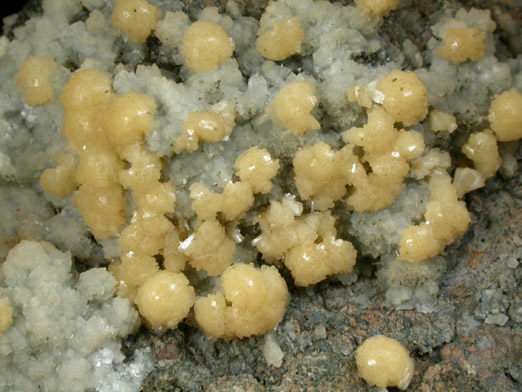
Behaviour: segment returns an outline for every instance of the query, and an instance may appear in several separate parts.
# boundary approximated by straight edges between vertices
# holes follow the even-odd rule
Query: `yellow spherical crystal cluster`
[[[15,76],[14,80],[18,89],[22,92],[25,103],[30,106],[34,106],[44,104],[54,99],[54,91],[50,79],[53,74],[58,68],[58,66],[54,59],[50,58],[33,56],[28,58],[21,63],[19,72]]]
[[[160,19],[162,14],[160,9],[152,5],[145,0],[118,0],[111,17],[112,23],[115,28],[124,32],[128,39],[134,42],[144,43],[152,31],[156,29],[157,24]]]
[[[486,47],[484,41],[487,37],[486,33],[482,32],[475,28],[467,28],[459,29],[452,28],[447,29],[443,37],[444,42],[443,46],[439,47],[436,52],[438,56],[445,60],[453,62],[464,62],[468,60],[477,61],[483,58]]]
[[[382,107],[392,118],[394,122],[400,122],[405,126],[411,126],[424,119],[428,113],[428,92],[425,85],[414,72],[406,71],[394,70],[381,78],[377,81],[376,88],[382,95]]]
[[[458,200],[457,190],[451,182],[451,177],[444,171],[435,171],[431,176],[429,183],[431,198],[426,207],[425,222],[411,226],[404,230],[400,244],[398,260],[418,263],[429,259],[441,253],[445,247],[465,232],[471,220],[470,216],[463,201]]]
[[[308,131],[320,129],[320,123],[315,119],[311,113],[313,109],[317,106],[318,101],[315,95],[315,87],[312,85],[303,81],[295,81],[286,85],[276,96],[268,108],[268,112],[272,115],[276,122],[283,126],[283,127],[294,135],[300,135]]]
[[[173,328],[186,317],[193,305],[195,300],[194,289],[190,286],[187,278],[181,273],[175,273],[165,270],[155,274],[144,281],[139,287],[135,301],[141,314],[146,320],[151,327],[162,327]]]
[[[293,164],[296,177],[296,186],[302,199],[307,199],[311,198],[315,208],[319,210],[325,210],[333,207],[335,202],[343,197],[346,192],[346,187],[353,176],[351,172],[345,169],[356,166],[359,162],[350,149],[346,148],[336,151],[327,144],[322,141],[310,147],[299,150],[294,157]]]
[[[399,4],[400,0],[356,0],[355,2],[358,8],[364,11],[369,13],[372,17],[377,17],[388,16],[389,12],[397,8]]]
[[[235,123],[235,112],[233,106],[225,100],[211,107],[212,111],[200,113],[196,112],[189,112],[187,120],[183,124],[183,130],[182,135],[178,137],[174,145],[173,150],[176,154],[186,151],[190,153],[197,151],[199,142],[218,142],[223,140],[231,133]]]
[[[358,147],[362,147],[364,151],[363,160],[372,168],[369,173],[358,160],[352,167],[350,181],[354,188],[347,202],[358,211],[374,211],[391,205],[402,189],[404,179],[408,173],[410,160],[418,157],[424,152],[424,140],[421,134],[415,131],[397,130],[394,126],[393,117],[379,107],[368,112],[368,122],[363,128],[353,128],[344,133],[343,139]]]
[[[295,54],[301,53],[301,47],[304,36],[304,32],[301,28],[301,20],[297,17],[293,17],[273,24],[272,28],[264,32],[256,41],[256,47],[259,53],[265,58],[276,61],[281,61]]]
[[[484,177],[484,179],[488,179],[495,175],[501,164],[501,159],[498,150],[497,141],[492,131],[490,130],[485,130],[485,131],[472,134],[462,149],[463,153],[471,160],[473,161],[475,169],[479,171]]]
[[[358,348],[355,355],[355,359],[359,376],[365,380],[368,384],[381,388],[385,388],[396,387],[404,391],[408,387],[412,379],[414,372],[414,361],[410,356],[408,351],[401,343],[394,339],[380,335],[368,338]]]
[[[180,53],[184,57],[186,66],[194,72],[198,73],[205,72],[215,69],[219,65],[225,62],[232,56],[235,45],[232,39],[224,29],[218,24],[211,21],[201,20],[192,24],[185,32]]]
[[[263,334],[275,328],[282,318],[286,307],[289,301],[289,295],[286,284],[275,267],[264,266],[257,268],[248,264],[239,264],[227,268],[220,277],[222,290],[197,299],[194,308],[195,318],[200,327],[211,336],[217,338],[230,339],[236,337],[240,338]]]
[[[351,272],[356,260],[356,252],[351,243],[338,238],[335,226],[335,219],[330,212],[315,212],[302,215],[303,205],[289,196],[285,196],[281,201],[272,202],[267,211],[259,216],[258,221],[263,233],[253,242],[268,263],[281,259],[290,270],[297,286],[306,286],[317,283],[331,275]]]
[[[271,180],[276,176],[280,166],[278,159],[272,159],[270,153],[265,149],[261,149],[258,147],[253,147],[240,155],[236,160],[234,166],[237,170],[236,175],[244,182],[249,184],[253,193],[260,193],[264,194],[269,193],[273,186]]]
[[[522,110],[520,109],[522,106],[522,94],[515,89],[512,89],[496,96],[492,102],[491,105],[488,118],[491,124],[491,128],[499,141],[519,141],[522,137]]]

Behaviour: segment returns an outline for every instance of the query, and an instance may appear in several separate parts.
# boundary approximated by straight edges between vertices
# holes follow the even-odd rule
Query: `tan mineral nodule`
[[[126,202],[123,190],[121,186],[115,184],[102,190],[85,187],[81,186],[78,191],[74,194],[74,202],[84,221],[91,231],[94,237],[100,240],[108,238],[117,234],[126,222],[124,214],[124,210]]]
[[[267,109],[274,119],[287,130],[297,136],[311,130],[319,130],[321,127],[319,122],[315,119],[311,113],[313,109],[317,106],[318,100],[315,94],[315,86],[303,81],[294,81],[289,83],[281,89]]]
[[[456,122],[456,118],[452,115],[435,109],[430,112],[428,117],[428,121],[431,129],[434,132],[438,132],[447,131],[450,133],[454,132],[458,126]]]
[[[368,12],[371,16],[378,17],[386,16],[399,5],[400,0],[355,0],[358,9]]]
[[[449,28],[444,32],[443,39],[443,45],[436,49],[436,54],[441,58],[448,61],[456,63],[461,63],[468,60],[475,61],[481,60],[484,56],[486,46],[484,42],[487,37],[487,33],[481,31],[476,28]]]
[[[522,139],[522,95],[515,89],[513,89],[496,96],[491,104],[488,118],[491,125],[491,129],[495,132],[496,136],[499,141],[516,141]]]
[[[327,276],[351,272],[356,261],[356,251],[351,243],[334,237],[325,238],[319,243],[315,242],[303,244],[297,246],[290,249],[285,258],[284,262],[291,272],[296,286],[306,286],[315,284],[324,280]]]
[[[206,20],[201,20],[192,24],[185,32],[180,53],[185,58],[185,65],[191,70],[196,73],[206,72],[214,69],[219,65],[225,62],[232,56],[235,45],[232,39],[224,29],[219,24]]]
[[[277,159],[272,159],[270,153],[265,149],[261,149],[256,146],[242,153],[236,160],[234,164],[236,170],[236,175],[244,182],[249,184],[253,193],[255,194],[259,193],[264,194],[269,193],[273,186],[271,179],[275,177],[280,167],[279,160]]]
[[[310,147],[301,149],[297,151],[294,157],[293,164],[296,177],[296,186],[302,199],[307,199],[311,198],[315,209],[324,210],[334,207],[334,202],[342,198],[346,192],[346,186],[349,182],[348,177],[345,173],[350,166],[349,158],[344,156],[344,151],[334,151],[331,146],[323,142],[319,142]]]
[[[52,194],[58,197],[65,197],[71,195],[77,187],[77,184],[75,178],[77,164],[77,160],[74,155],[68,154],[63,154],[55,158],[58,164],[55,168],[46,169],[40,176],[40,182],[45,192]]]
[[[139,286],[148,278],[156,274],[159,270],[158,263],[154,257],[147,255],[138,255],[132,252],[123,255],[121,259],[111,264],[109,269],[117,281],[118,283],[117,289],[118,295],[124,298],[127,298],[132,301],[135,297]]]
[[[356,351],[355,358],[359,376],[365,380],[368,384],[382,388],[396,387],[404,391],[411,382],[414,372],[414,362],[407,349],[402,346],[397,340],[380,335],[368,338]]]
[[[112,93],[112,84],[110,74],[94,69],[89,69],[75,72],[71,74],[68,83],[64,86],[64,90],[60,97],[60,101],[66,110],[70,108],[76,108],[80,111],[87,108],[98,105],[106,105],[110,100]]]
[[[455,169],[454,175],[453,184],[457,190],[458,197],[461,198],[467,193],[485,186],[485,179],[482,173],[474,169],[467,167],[464,168],[460,167]]]
[[[226,234],[225,229],[218,221],[209,220],[202,223],[191,236],[180,245],[180,249],[189,259],[190,265],[199,271],[203,270],[211,276],[219,276],[232,262],[232,257],[235,250],[235,244]]]
[[[498,148],[497,141],[494,134],[491,130],[484,130],[486,131],[471,134],[466,144],[462,148],[462,152],[473,162],[475,169],[479,171],[486,180],[494,176],[502,163]]]
[[[221,276],[221,286],[224,292],[219,292],[197,299],[194,309],[196,321],[204,331],[213,337],[218,338],[231,339],[235,337],[240,338],[263,334],[275,328],[283,316],[286,307],[289,301],[289,293],[285,282],[276,268],[263,265],[259,268],[245,264],[237,264],[226,269]]]
[[[112,144],[116,148],[122,148],[126,146],[140,142],[145,138],[152,129],[153,123],[153,116],[156,110],[156,105],[154,99],[146,95],[137,93],[133,90],[123,95],[118,95],[113,98],[107,106],[104,124],[107,134]]]
[[[165,236],[165,242],[163,250],[163,262],[165,269],[174,272],[179,272],[185,269],[185,267],[188,261],[188,257],[183,254],[179,249],[181,243],[180,238],[180,232],[174,225]]]
[[[14,76],[14,80],[17,87],[23,94],[24,102],[30,106],[34,106],[44,104],[54,99],[54,94],[50,79],[52,75],[58,68],[58,66],[53,58],[41,57],[34,56],[28,58],[21,63],[19,72]]]
[[[222,193],[214,193],[207,189],[203,184],[199,183],[193,184],[190,188],[190,196],[193,200],[192,205],[192,209],[197,213],[199,220],[214,220],[218,212],[222,212],[222,218],[227,221],[230,221],[242,218],[245,214],[252,206],[254,202],[254,197],[250,185],[246,182],[239,181],[235,183],[228,183]]]
[[[301,20],[297,17],[293,17],[280,22],[275,22],[271,29],[264,32],[256,41],[256,47],[259,53],[264,57],[274,61],[281,61],[295,54],[301,53],[301,45],[304,38],[304,33],[301,27]]]
[[[7,299],[0,299],[0,335],[4,333],[9,327],[12,324],[13,320],[13,311],[8,302]]]
[[[403,188],[403,182],[409,171],[409,161],[418,157],[423,153],[425,146],[422,134],[416,131],[397,130],[394,126],[394,117],[380,106],[368,111],[368,123],[361,128],[353,128],[343,133],[343,140],[350,143],[342,149],[344,162],[343,167],[348,168],[347,173],[348,182],[354,187],[347,201],[357,211],[376,211],[391,205]],[[361,160],[367,163],[371,170],[367,171],[363,165],[355,156],[353,149],[354,145],[363,148],[364,153]]]
[[[395,70],[380,78],[377,82],[376,88],[382,95],[382,106],[393,118],[395,122],[400,122],[406,127],[414,125],[425,118],[428,113],[428,92],[426,87],[413,71],[407,71]]]
[[[407,228],[403,232],[397,261],[405,261],[417,263],[427,260],[441,253],[447,245],[453,243],[458,236],[464,234],[471,220],[470,215],[463,201],[459,201],[457,189],[451,182],[451,177],[444,171],[435,171],[431,176],[429,183],[431,198],[426,206],[425,221]]]
[[[160,9],[150,4],[145,0],[118,0],[111,17],[112,24],[115,28],[124,32],[130,41],[144,43],[152,31],[155,30],[158,22],[161,18],[162,14]]]
[[[194,303],[195,299],[194,289],[189,285],[189,281],[183,273],[174,273],[169,271],[163,270],[148,278],[138,289],[136,297],[134,301],[137,305],[140,313],[145,319],[147,324],[153,328],[163,327],[168,328],[173,328],[187,316]]]

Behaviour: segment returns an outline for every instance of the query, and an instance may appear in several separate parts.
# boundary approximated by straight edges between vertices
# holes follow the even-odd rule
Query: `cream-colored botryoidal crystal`
[[[201,113],[193,112],[188,113],[188,119],[183,124],[183,134],[176,141],[174,147],[174,152],[178,154],[182,152],[182,151],[193,152],[197,151],[199,141],[216,142],[223,140],[226,135],[227,135],[224,120],[219,114],[208,112]]]
[[[396,387],[402,390],[406,389],[412,380],[414,372],[414,362],[410,355],[408,350],[397,340],[380,335],[368,338],[356,351],[355,359],[359,376],[365,380],[368,384],[382,388]]]
[[[110,149],[108,139],[102,123],[102,115],[105,111],[106,107],[112,96],[112,89],[111,78],[109,74],[95,69],[89,69],[72,73],[68,83],[64,86],[64,90],[60,97],[60,101],[64,107],[64,115],[62,127],[62,136],[67,139],[69,148],[74,151],[80,153],[88,146],[102,146]]]
[[[289,293],[285,282],[275,267],[263,266],[259,268],[245,264],[237,264],[228,268],[221,276],[221,286],[224,291],[202,297],[197,300],[194,308],[195,318],[201,328],[212,337],[218,338],[231,339],[235,337],[240,338],[263,334],[275,328],[282,318],[286,307],[289,301]]]
[[[497,141],[494,134],[491,130],[484,130],[486,131],[471,134],[466,144],[462,148],[462,152],[473,162],[475,169],[479,171],[486,180],[494,176],[501,164],[501,158],[498,149]]]
[[[108,105],[105,113],[104,124],[106,131],[110,141],[115,148],[121,149],[125,147],[142,141],[152,129],[153,125],[153,116],[156,110],[156,105],[154,99],[146,95],[137,93],[133,90],[125,94],[114,96]]]
[[[28,58],[21,63],[19,72],[14,76],[14,80],[17,87],[22,93],[25,103],[30,106],[34,106],[44,104],[54,99],[54,91],[50,79],[53,74],[58,68],[58,66],[53,58],[32,56]]]
[[[200,113],[196,112],[190,112],[187,119],[183,124],[183,130],[182,135],[177,138],[174,144],[173,151],[178,154],[184,151],[192,153],[198,150],[199,147],[198,142],[219,142],[226,139],[232,131],[235,125],[235,107],[224,99],[211,107],[211,111],[204,112]]]
[[[437,148],[432,148],[419,158],[415,159],[411,165],[410,173],[417,179],[422,179],[432,174],[435,170],[440,169],[445,170],[451,168],[451,156],[447,151],[443,151]]]
[[[77,184],[75,178],[77,164],[77,160],[75,156],[71,154],[63,154],[56,157],[55,159],[58,164],[55,168],[46,169],[40,176],[40,183],[44,191],[59,197],[65,197],[71,195],[77,187]]]
[[[499,141],[516,141],[522,139],[522,95],[515,89],[504,92],[500,95],[496,95],[491,104],[488,117],[491,127]]]
[[[192,267],[199,271],[204,271],[211,276],[219,276],[232,262],[232,257],[235,250],[235,243],[227,235],[223,226],[217,221],[212,220],[202,222],[198,228],[181,244],[179,248],[182,253],[189,257],[189,262]]]
[[[318,100],[315,94],[315,86],[303,81],[294,81],[289,83],[281,89],[267,109],[274,119],[278,123],[293,134],[297,136],[311,130],[318,130],[321,128],[320,124],[314,117],[311,112],[318,105]]]
[[[234,166],[236,170],[236,174],[240,179],[240,180],[249,184],[253,193],[255,194],[259,193],[264,194],[269,193],[273,186],[271,179],[275,177],[280,167],[279,160],[277,159],[272,159],[271,155],[266,149],[262,149],[256,146],[242,153],[235,161]]]
[[[476,28],[447,28],[443,34],[443,45],[436,49],[436,54],[441,58],[448,61],[456,63],[461,63],[468,60],[475,61],[481,60],[485,55],[484,53],[487,46],[483,43],[487,37],[487,33],[481,31]]]
[[[467,193],[485,186],[485,179],[483,174],[477,170],[465,167],[467,168],[456,168],[454,175],[453,184],[456,188],[458,197],[461,198]]]
[[[301,47],[304,36],[304,32],[301,27],[301,21],[299,17],[293,17],[280,22],[274,22],[272,28],[264,32],[256,41],[256,47],[259,53],[264,57],[274,61],[281,61],[295,54],[301,53]]]
[[[9,327],[12,324],[13,320],[13,311],[9,304],[9,302],[4,298],[5,299],[0,299],[0,335],[4,333]]]
[[[130,223],[123,230],[119,238],[120,248],[123,253],[133,252],[139,255],[157,255],[163,248],[166,234],[172,228],[172,224],[164,215],[152,210],[137,209],[134,213]]]
[[[139,189],[145,191],[150,184],[153,183],[159,182],[161,174],[161,170],[162,166],[160,158],[155,154],[149,151],[141,144],[134,144],[123,149],[121,156],[124,160],[130,163],[130,167],[127,169],[119,172],[119,180],[125,189]]]
[[[351,272],[356,261],[356,257],[357,253],[350,242],[335,238],[337,234],[334,226],[335,218],[328,213],[312,213],[305,217],[306,223],[311,226],[316,226],[310,221],[315,220],[323,221],[317,225],[317,239],[312,242],[302,243],[290,249],[284,259],[284,264],[291,271],[294,281],[297,286],[306,286],[317,283],[332,275]],[[326,226],[324,231],[321,226]]]
[[[435,109],[429,113],[428,120],[430,127],[433,132],[440,132],[447,131],[450,133],[454,132],[458,126],[456,122],[456,118],[452,115]]]
[[[203,184],[199,183],[193,184],[190,188],[190,196],[193,200],[192,205],[192,209],[197,213],[199,220],[211,220],[215,219],[218,212],[222,212],[222,218],[227,221],[237,220],[243,217],[252,206],[254,202],[254,197],[250,185],[246,182],[239,181],[235,183],[228,183],[222,193],[215,193],[207,189]]]
[[[471,220],[469,213],[464,202],[458,200],[458,191],[451,182],[451,177],[444,171],[435,171],[431,176],[429,183],[431,198],[427,204],[424,216],[425,222],[411,226],[404,230],[400,244],[398,261],[405,261],[417,263],[427,260],[443,252],[446,245],[451,244],[459,236],[465,232]]]
[[[160,270],[156,259],[152,256],[142,254],[138,255],[132,252],[128,252],[127,254],[124,254],[120,260],[111,263],[109,270],[117,281],[118,283],[117,292],[120,297],[127,298],[132,302],[136,296],[138,288],[142,285],[145,280],[155,275]]]
[[[185,65],[191,70],[196,73],[206,72],[214,69],[219,65],[225,62],[232,56],[235,45],[232,39],[224,29],[219,24],[206,20],[201,20],[194,23],[185,31],[180,52],[185,60]]]
[[[424,119],[428,113],[428,92],[426,87],[413,71],[408,71],[394,70],[379,79],[376,84],[376,89],[382,94],[381,101],[382,106],[393,118],[395,122],[400,122],[406,127],[411,126]]]
[[[345,165],[349,182],[354,187],[347,201],[357,211],[375,211],[390,206],[403,189],[403,182],[409,171],[409,162],[423,154],[425,148],[423,136],[419,132],[413,131],[397,130],[394,126],[394,117],[380,107],[368,111],[368,123],[363,128],[353,128],[343,133],[343,140],[351,144],[343,148],[345,159],[350,165]],[[354,160],[353,145],[360,147],[365,151],[361,159],[370,166],[372,172],[368,172],[359,160]]]
[[[356,156],[352,156],[352,162],[348,162],[344,154],[345,151],[336,151],[324,142],[320,142],[310,147],[299,150],[294,157],[293,164],[296,177],[296,186],[302,199],[311,199],[316,210],[325,210],[333,207],[335,202],[343,197],[346,192],[346,187],[349,181],[346,171],[350,169],[350,163],[354,164],[357,160]]]
[[[92,189],[101,189],[108,188],[118,183],[118,173],[124,168],[124,164],[113,151],[102,148],[98,148],[88,147],[80,155],[79,163],[76,170],[76,182],[82,186]]]
[[[320,282],[330,275],[351,272],[356,261],[356,252],[351,243],[338,238],[335,226],[335,219],[329,211],[323,212],[315,212],[302,215],[302,204],[295,201],[290,196],[285,196],[281,201],[272,202],[266,213],[259,215],[258,222],[262,230],[262,234],[254,240],[254,244],[261,253],[267,262],[283,259],[286,266],[291,272],[297,286],[306,286]]]
[[[160,9],[152,5],[145,0],[118,0],[111,17],[112,24],[117,29],[125,33],[130,41],[144,43],[151,32],[155,30],[158,22],[161,18],[162,14]]]
[[[124,211],[126,202],[122,187],[115,184],[101,191],[98,189],[91,189],[81,186],[74,195],[74,202],[85,223],[96,239],[101,240],[111,237],[117,234],[126,222]]]
[[[165,243],[163,249],[163,264],[166,270],[173,272],[179,272],[185,269],[185,267],[188,261],[188,257],[181,252],[179,248],[181,243],[181,239],[180,232],[175,226],[172,226],[165,236]]]
[[[139,287],[135,301],[141,315],[145,318],[146,322],[150,327],[155,328],[163,327],[168,328],[174,328],[187,316],[195,301],[195,293],[186,276],[182,273],[176,273],[164,270],[150,277]]]
[[[355,1],[357,8],[366,12],[375,17],[379,17],[386,16],[399,5],[400,0],[357,0]]]
[[[303,213],[303,205],[295,200],[293,196],[289,195],[285,195],[280,201],[272,201],[268,209],[263,213],[259,214],[257,220],[262,231],[261,235],[254,239],[253,243],[262,254],[265,261],[270,262],[283,259],[286,252],[292,247],[297,245],[302,241],[313,242],[317,237],[315,230],[309,226],[304,221],[296,219]]]
[[[357,102],[359,106],[369,109],[373,107],[373,101],[374,95],[372,90],[366,86],[358,84],[353,84],[347,87],[347,98],[349,102]]]

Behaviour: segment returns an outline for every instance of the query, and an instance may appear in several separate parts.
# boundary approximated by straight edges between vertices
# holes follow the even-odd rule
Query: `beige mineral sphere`
[[[175,273],[164,270],[147,279],[139,288],[135,302],[138,306],[140,314],[144,317],[151,327],[162,327],[173,328],[187,316],[195,300],[194,289],[189,285],[189,281],[183,273]]]
[[[414,370],[414,361],[409,355],[408,350],[404,347],[397,340],[380,335],[368,338],[357,350],[356,355],[356,360],[359,376],[366,380],[368,384],[381,388],[396,387],[403,390],[407,388],[413,376]]]
[[[219,25],[213,22],[206,20],[202,20],[194,23],[185,31],[182,48],[180,54],[184,57],[186,66],[196,73],[206,72],[214,69],[220,64],[224,63],[232,56],[234,48],[234,43],[232,39],[224,29]]]

